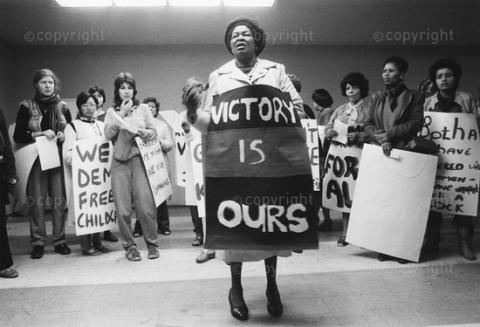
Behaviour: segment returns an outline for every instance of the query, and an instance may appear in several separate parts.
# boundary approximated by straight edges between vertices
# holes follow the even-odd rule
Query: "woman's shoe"
[[[203,235],[199,234],[196,234],[196,236],[192,243],[192,246],[199,246],[203,245]]]
[[[98,244],[94,246],[95,249],[102,253],[109,253],[110,251],[110,249],[109,249],[102,244]]]
[[[148,246],[148,259],[155,259],[159,258],[159,252],[157,248],[158,247],[152,246]]]
[[[82,254],[88,256],[96,256],[101,254],[101,252],[97,252],[96,253],[95,248],[91,247],[93,248],[90,248],[86,250],[82,250]]]
[[[19,275],[17,271],[13,268],[8,268],[6,269],[0,270],[0,278],[17,278]]]
[[[130,246],[126,251],[126,258],[130,261],[140,261],[141,259],[141,258],[140,254],[135,246]]]
[[[230,307],[231,315],[235,318],[242,321],[247,320],[248,320],[249,316],[248,315],[248,309],[245,303],[242,294],[241,302],[243,303],[238,306],[234,306],[232,302],[232,289],[230,289],[228,298]]]
[[[348,245],[350,243],[346,242],[346,236],[341,236],[337,242],[337,246],[340,247],[344,247]]]
[[[268,286],[266,291],[267,303],[267,310],[270,315],[276,317],[280,317],[283,313],[283,304],[282,306],[280,295],[277,287],[272,288],[268,288]]]
[[[392,258],[391,256],[381,253],[378,253],[378,257],[377,255],[378,261],[384,262],[382,261],[386,261]]]
[[[44,247],[40,245],[35,245],[32,250],[31,255],[30,255],[32,259],[39,259],[43,257],[44,253]]]
[[[205,250],[203,251],[202,251],[200,255],[196,258],[196,262],[200,264],[203,263],[204,263],[214,258],[215,258],[215,252],[209,252]]]

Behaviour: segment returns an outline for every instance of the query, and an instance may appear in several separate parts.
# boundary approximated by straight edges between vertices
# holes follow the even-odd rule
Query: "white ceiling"
[[[48,45],[149,45],[174,44],[222,44],[226,24],[235,17],[244,16],[256,18],[267,32],[270,44],[339,45],[403,45],[403,40],[396,40],[377,42],[372,37],[379,30],[385,37],[387,32],[405,33],[410,36],[405,45],[480,46],[480,0],[277,0],[274,8],[171,8],[61,8],[52,0],[0,0],[0,39],[17,46]]]

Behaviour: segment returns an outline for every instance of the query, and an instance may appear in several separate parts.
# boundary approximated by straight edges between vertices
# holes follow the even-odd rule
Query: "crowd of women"
[[[386,59],[381,67],[384,89],[369,95],[369,82],[361,72],[350,72],[340,81],[340,88],[347,101],[332,111],[332,96],[322,88],[313,93],[313,110],[304,104],[300,96],[301,84],[295,76],[287,74],[284,65],[259,58],[265,47],[265,34],[255,21],[241,17],[228,25],[225,34],[225,45],[234,58],[210,74],[208,86],[197,79],[189,79],[183,90],[182,103],[185,107],[183,128],[188,136],[191,128],[206,130],[211,118],[211,107],[215,96],[243,86],[262,84],[273,86],[289,94],[299,117],[316,119],[318,124],[326,126],[326,141],[321,148],[323,160],[338,131],[334,128],[336,119],[348,125],[348,146],[361,148],[366,142],[380,145],[385,156],[390,156],[392,149],[409,149],[409,143],[422,128],[425,111],[473,114],[478,119],[480,110],[478,102],[472,95],[459,90],[462,68],[453,58],[436,60],[429,69],[429,77],[418,91],[409,88],[403,83],[408,70],[408,63],[404,58],[393,56]],[[172,141],[166,125],[158,119],[159,103],[155,98],[148,97],[140,105],[135,80],[130,73],[121,73],[115,78],[113,107],[104,112],[103,107],[106,97],[103,88],[94,87],[77,95],[78,118],[72,119],[69,110],[58,94],[59,80],[51,69],[41,69],[34,73],[33,82],[35,93],[33,99],[22,101],[18,111],[13,139],[16,143],[25,145],[35,142],[35,138],[41,136],[56,140],[64,165],[72,165],[72,151],[76,141],[89,138],[104,137],[113,142],[113,157],[111,169],[112,187],[121,237],[126,258],[131,261],[142,260],[134,237],[142,235],[147,246],[147,258],[154,259],[159,258],[157,233],[170,234],[168,210],[165,202],[156,208],[152,193],[147,191],[148,179],[137,144],[134,140],[137,136],[146,141],[158,140],[164,153],[172,150]],[[40,259],[43,255],[47,240],[44,199],[47,194],[54,199],[52,208],[53,241],[54,251],[67,256],[71,251],[65,240],[65,195],[62,166],[42,172],[38,158],[34,164],[27,183],[27,194],[35,200],[30,208],[31,259]],[[225,250],[216,252],[231,268],[231,287],[228,297],[232,315],[239,320],[248,319],[248,308],[244,300],[241,280],[242,262],[264,260],[267,280],[266,295],[268,312],[274,316],[281,316],[283,308],[276,280],[277,256],[290,256],[290,251]],[[11,189],[17,181],[14,159],[3,113],[0,112],[0,162],[1,172],[0,277],[18,277],[11,258],[6,231],[5,205],[8,201],[7,184]],[[470,261],[476,259],[473,243],[473,217],[455,215],[454,220],[457,229],[459,253]],[[423,251],[434,255],[439,249],[442,214],[432,212],[429,217]],[[81,236],[81,252],[86,255],[95,255],[110,251],[102,244],[100,234]],[[203,227],[196,208],[192,207],[191,212],[196,234],[193,245],[200,246],[203,242]],[[348,244],[345,239],[350,215],[343,214],[343,231],[336,245],[343,247]],[[318,228],[323,231],[330,230],[332,223],[329,211],[319,205],[325,219]],[[119,124],[117,116],[135,126],[136,134]],[[212,250],[206,250],[199,262],[204,262],[216,255]],[[380,253],[377,258],[381,261],[395,259],[402,263],[407,262]],[[105,231],[104,241],[117,241],[114,234]],[[134,209],[138,224],[132,232],[131,217]]]

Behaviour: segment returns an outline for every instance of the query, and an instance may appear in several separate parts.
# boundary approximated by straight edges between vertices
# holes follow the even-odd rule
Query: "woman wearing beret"
[[[189,121],[197,120],[196,126],[203,132],[207,130],[211,117],[211,109],[213,102],[213,97],[234,89],[246,86],[261,84],[275,87],[290,95],[295,109],[300,117],[304,119],[303,102],[286,73],[284,65],[258,58],[265,46],[265,32],[253,21],[246,18],[240,18],[228,24],[225,35],[225,43],[228,50],[235,58],[210,74],[209,83],[209,88],[205,105],[203,109],[198,109],[194,112],[189,113]],[[231,288],[228,297],[232,316],[240,320],[248,320],[248,309],[244,301],[241,280],[242,263],[246,261],[255,261],[264,260],[267,280],[266,296],[268,313],[274,316],[279,316],[284,312],[276,282],[277,256],[291,256],[291,251],[227,250],[217,255],[224,258],[225,262],[230,265],[231,275]]]
[[[0,109],[0,278],[14,278],[18,277],[18,273],[13,267],[12,269],[13,262],[10,250],[6,224],[6,216],[5,205],[9,203],[8,188],[16,184],[17,180],[16,174],[15,159],[12,150],[6,122],[2,109]]]
[[[67,124],[71,119],[70,113],[66,104],[57,93],[59,89],[59,80],[54,72],[49,69],[41,69],[34,72],[33,83],[36,92],[34,99],[22,101],[17,114],[14,136],[15,142],[24,145],[35,142],[35,137],[44,136],[50,139],[56,139],[59,149],[65,138],[63,132]],[[31,243],[33,247],[31,254],[31,259],[39,259],[43,257],[45,246],[47,242],[47,236],[45,224],[45,201],[47,193],[53,199],[52,218],[54,251],[62,255],[67,255],[72,252],[65,242],[65,198],[62,166],[44,171],[40,167],[40,161],[37,157],[31,170],[27,184],[27,196],[33,200],[30,209],[30,223]]]
[[[451,58],[444,58],[436,61],[432,64],[429,70],[430,80],[433,81],[433,90],[436,92],[425,100],[424,109],[427,113],[429,111],[451,113],[462,113],[473,114],[476,118],[478,123],[480,109],[476,103],[475,98],[469,93],[458,90],[460,80],[462,73],[462,69],[458,62]],[[474,227],[472,216],[455,215],[453,220],[457,230],[458,244],[459,253],[465,258],[469,260],[476,260],[473,238]],[[430,212],[427,228],[425,244],[423,248],[423,254],[435,256],[438,252],[440,237],[440,231],[442,223],[442,214],[438,212]]]

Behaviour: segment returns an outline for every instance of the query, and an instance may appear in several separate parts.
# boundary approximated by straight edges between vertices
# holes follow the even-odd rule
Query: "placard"
[[[155,202],[156,208],[167,199],[172,193],[172,189],[164,157],[160,144],[157,139],[146,143],[139,137],[135,137],[135,140],[139,148],[145,168],[151,189]]]
[[[76,235],[82,235],[100,232],[117,228],[117,216],[111,184],[112,145],[109,141],[103,138],[89,138],[91,139],[77,140],[72,152],[72,166],[73,208],[75,225]]]
[[[386,157],[380,146],[365,144],[363,148],[352,208],[346,238],[347,242],[366,249],[396,257],[418,262],[425,232],[430,206],[437,162],[437,157],[428,155],[392,149],[393,157]]]

